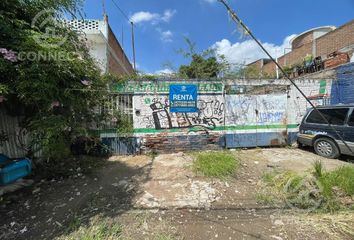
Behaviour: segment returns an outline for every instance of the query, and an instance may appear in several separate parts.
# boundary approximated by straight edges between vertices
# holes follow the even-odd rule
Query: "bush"
[[[237,168],[238,164],[238,161],[235,156],[230,153],[225,151],[219,152],[212,152],[198,153],[194,162],[193,163],[193,169],[195,173],[203,174],[203,176],[210,177],[224,178],[233,174]]]

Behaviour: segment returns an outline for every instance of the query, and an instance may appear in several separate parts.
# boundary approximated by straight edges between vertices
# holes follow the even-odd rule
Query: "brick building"
[[[324,61],[329,58],[329,55],[335,52],[338,53],[343,53],[347,55],[346,59],[349,60],[353,56],[354,50],[354,20],[353,20],[337,28],[333,26],[325,26],[312,29],[300,34],[291,40],[291,51],[278,58],[278,63],[282,66],[292,67],[293,66],[302,63],[306,55],[309,54],[315,57],[320,57]],[[270,61],[261,66],[261,71],[273,76],[276,71],[276,67],[274,63]],[[256,62],[260,61],[265,62],[261,59]]]
[[[104,73],[113,73],[121,75],[128,74],[133,74],[134,70],[129,60],[115,35],[112,30],[108,22],[108,18],[106,15],[103,20],[79,20],[75,19],[66,21],[66,24],[70,27],[83,33],[87,41],[91,56],[95,59],[103,74]]]

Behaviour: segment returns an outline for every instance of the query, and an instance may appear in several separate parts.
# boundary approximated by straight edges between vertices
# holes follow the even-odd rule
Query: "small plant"
[[[324,190],[324,194],[328,196],[332,196],[336,193],[336,189],[341,189],[339,190],[343,192],[340,194],[345,194],[354,197],[354,167],[352,166],[345,166],[337,169],[331,172],[327,172],[323,174],[324,175],[320,178],[320,182],[322,183]]]
[[[225,151],[214,151],[212,152],[198,153],[194,162],[193,163],[193,169],[195,173],[201,174],[207,177],[212,177],[223,178],[229,176],[233,174],[237,168],[239,162],[234,155],[229,152]]]
[[[260,192],[256,194],[256,199],[258,203],[260,203],[268,205],[273,204],[275,201],[274,197],[271,194],[263,193]]]
[[[59,239],[64,240],[97,240],[118,239],[122,239],[122,235],[123,229],[121,225],[113,221],[114,220],[102,219],[97,218],[88,226],[82,226],[78,228],[75,232],[73,232],[68,235],[59,238]]]
[[[322,177],[323,171],[324,173],[324,168],[321,160],[316,160],[313,164],[314,171],[313,173],[316,178],[318,178]]]

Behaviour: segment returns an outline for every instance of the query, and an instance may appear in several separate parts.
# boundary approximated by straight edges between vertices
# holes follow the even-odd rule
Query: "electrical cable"
[[[115,6],[121,13],[130,23],[134,24],[124,11],[122,10],[114,0],[112,0],[112,1]]]
[[[351,154],[354,155],[354,152],[345,141],[341,135],[338,132],[330,123],[328,120],[318,109],[308,98],[305,94],[294,81],[288,75],[283,69],[280,65],[271,55],[264,47],[251,31],[236,14],[234,10],[230,7],[226,1],[227,0],[217,0],[220,2],[225,6],[235,23],[240,25],[246,32],[259,46],[274,63],[279,69],[282,73],[285,78],[290,81],[311,106],[321,117],[327,124],[336,134],[343,143],[348,149]]]

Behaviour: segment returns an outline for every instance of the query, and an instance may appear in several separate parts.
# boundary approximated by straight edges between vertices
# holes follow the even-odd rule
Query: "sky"
[[[168,73],[172,70],[177,70],[181,64],[187,64],[191,61],[178,53],[179,48],[186,49],[185,36],[195,42],[197,51],[202,51],[212,47],[219,54],[223,54],[230,63],[239,64],[249,63],[265,56],[254,41],[240,34],[235,23],[231,21],[225,8],[216,0],[85,0],[84,11],[86,19],[103,19],[103,8],[102,1],[105,2],[105,10],[108,16],[110,25],[125,51],[128,58],[132,61],[131,30],[129,19],[135,23],[135,35],[136,61],[138,70],[149,74]],[[238,15],[254,34],[274,57],[283,55],[285,51],[289,51],[289,42],[294,36],[314,27],[333,25],[338,27],[354,19],[354,0],[229,0],[228,2]],[[113,1],[124,11],[125,16],[118,10]]]

